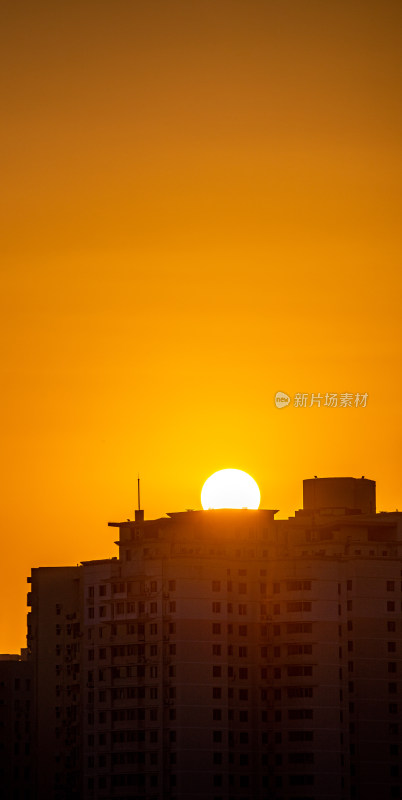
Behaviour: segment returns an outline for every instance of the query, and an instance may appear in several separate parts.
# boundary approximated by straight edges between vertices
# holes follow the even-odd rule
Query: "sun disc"
[[[241,470],[235,469],[224,469],[216,472],[210,476],[204,484],[201,494],[201,503],[204,510],[224,508],[237,508],[258,509],[260,502],[260,490],[255,480],[247,473]]]

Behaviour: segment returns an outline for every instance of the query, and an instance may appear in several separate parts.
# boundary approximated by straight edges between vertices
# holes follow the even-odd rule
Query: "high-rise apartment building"
[[[81,797],[81,762],[82,750],[81,703],[82,699],[81,684],[82,592],[81,585],[82,567],[56,567],[52,568],[34,568],[28,581],[32,586],[27,599],[32,611],[28,612],[28,656],[33,672],[34,739],[33,743],[34,759],[33,784],[37,800],[64,800]]]
[[[0,792],[1,796],[10,800],[34,800],[33,783],[33,754],[32,750],[33,736],[32,679],[33,675],[32,664],[26,660],[26,650],[22,650],[20,655],[5,654],[0,656]]]
[[[191,511],[147,521],[138,510],[133,521],[108,524],[119,529],[119,558],[81,563],[82,567],[33,570],[29,636],[30,656],[34,663],[39,774],[37,798],[146,798],[152,800],[339,800],[401,797],[401,647],[402,513],[375,513],[375,482],[364,479],[340,478],[304,480],[304,508],[287,520],[275,520],[275,511],[252,510]]]

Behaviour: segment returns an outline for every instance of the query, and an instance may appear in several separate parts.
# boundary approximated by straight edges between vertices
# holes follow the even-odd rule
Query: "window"
[[[295,601],[287,603],[287,612],[299,612],[304,611],[306,612],[311,611],[312,605],[311,601]]]
[[[215,613],[220,613],[221,611],[221,603],[219,602],[213,602],[212,605],[212,612]]]
[[[240,667],[239,670],[239,679],[248,679],[248,668],[246,667]]]
[[[280,591],[280,583],[276,582],[274,582],[273,587],[273,592],[275,593],[279,593]]]
[[[247,625],[239,625],[239,635],[243,636],[247,636]]]
[[[107,585],[103,584],[99,586],[99,596],[105,596],[106,594],[106,586]]]
[[[396,630],[396,623],[393,619],[392,621],[387,621],[387,630],[391,632],[395,632]]]
[[[239,594],[243,594],[247,593],[247,584],[245,583],[239,583]]]
[[[395,611],[395,602],[393,601],[387,601],[387,611],[391,611],[389,612]]]
[[[239,657],[247,657],[247,647],[245,646],[240,646],[239,649]]]
[[[386,587],[387,591],[394,591],[395,589],[395,581],[389,580],[386,583]]]
[[[286,585],[287,591],[311,590],[311,580],[290,580],[292,581],[287,581]]]
[[[221,587],[221,582],[217,580],[213,580],[212,583],[212,590],[215,591],[220,591]]]
[[[290,699],[305,697],[313,697],[313,687],[300,687],[294,686],[296,687],[287,687],[287,697]]]
[[[288,760],[290,764],[314,764],[314,753],[310,752],[294,752],[288,754]]]
[[[221,677],[222,675],[222,667],[220,666],[213,666],[212,671],[213,677]]]
[[[99,617],[106,617],[106,606],[99,606]]]
[[[312,666],[302,665],[297,665],[293,666],[287,666],[287,675],[290,677],[308,676],[312,676],[313,669]]]
[[[156,614],[157,612],[157,602],[151,602],[150,605],[150,613],[152,614]]]
[[[222,742],[222,731],[218,731],[217,730],[213,731],[213,742],[217,743],[218,742]]]
[[[310,786],[314,785],[314,775],[301,774],[301,775],[294,774],[289,776],[289,786]]]
[[[292,644],[288,646],[288,655],[311,654],[312,654],[312,644]]]
[[[212,693],[213,699],[221,699],[222,695],[222,689],[219,687],[213,687]]]
[[[150,626],[150,635],[156,635],[158,631],[158,625],[155,623],[151,623]]]
[[[221,649],[222,649],[220,644],[215,644],[213,645],[212,646],[212,654],[215,655],[220,656],[221,654]]]
[[[288,735],[288,739],[290,742],[301,741],[313,741],[314,735],[313,731],[303,730],[299,731],[295,730],[293,731],[289,731]]]
[[[288,719],[291,720],[309,719],[313,719],[313,709],[303,708],[299,708],[295,709],[288,709]]]
[[[213,709],[213,720],[216,721],[220,721],[222,718],[222,713],[221,709]]]
[[[213,623],[212,626],[212,633],[216,635],[217,634],[221,634],[221,624],[219,623]]]
[[[246,615],[247,611],[247,607],[246,604],[239,604],[238,611],[240,616],[241,615]]]
[[[288,623],[286,627],[288,634],[311,633],[312,633],[312,623],[306,623]]]
[[[247,701],[249,696],[248,694],[248,690],[246,689],[240,689],[239,692],[239,700],[246,701]]]
[[[397,669],[397,663],[395,662],[388,662],[388,672],[391,673],[396,673]]]
[[[388,652],[396,652],[396,642],[392,641],[387,643],[387,648]]]
[[[176,581],[174,580],[169,580],[168,585],[168,586],[169,591],[175,591],[176,589]]]
[[[174,623],[169,623],[169,634],[175,634],[176,632],[176,624]]]
[[[172,613],[176,612],[176,601],[170,601],[169,604],[169,612]]]

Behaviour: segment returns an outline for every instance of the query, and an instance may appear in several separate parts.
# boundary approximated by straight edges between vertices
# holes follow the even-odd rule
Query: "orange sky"
[[[233,467],[249,471],[260,485],[263,508],[279,508],[281,517],[292,513],[301,503],[303,477],[343,475],[376,479],[379,510],[402,508],[399,468],[401,449],[401,276],[402,6],[398,0],[146,0],[82,0],[29,3],[4,0],[0,38],[2,98],[1,290],[2,356],[2,559],[0,652],[18,651],[25,644],[26,578],[32,566],[64,565],[118,554],[106,522],[134,515],[137,471],[142,475],[142,498],[147,518],[199,506],[204,479],[219,468]],[[272,397],[277,392],[369,392],[367,409],[275,408]]]

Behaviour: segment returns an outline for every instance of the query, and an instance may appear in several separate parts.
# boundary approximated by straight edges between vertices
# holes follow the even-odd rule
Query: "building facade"
[[[34,761],[33,782],[36,800],[44,798],[59,800],[81,797],[82,742],[81,705],[82,567],[33,568],[28,581],[31,586],[27,600],[31,609],[28,615],[28,658],[33,670],[33,688],[34,730],[33,745]]]
[[[0,654],[0,779],[1,795],[12,800],[34,800],[33,781],[33,720],[32,687],[33,671],[31,663],[27,661],[26,649],[19,655]]]
[[[375,482],[364,479],[340,478],[304,480],[304,508],[287,520],[275,520],[275,511],[227,510],[174,513],[158,520],[144,520],[143,512],[136,512],[135,520],[108,524],[118,529],[119,558],[81,563],[81,567],[32,570],[28,642],[35,678],[38,761],[37,796],[61,799],[65,797],[165,800],[345,800],[401,797],[401,645],[402,513],[375,513]]]

